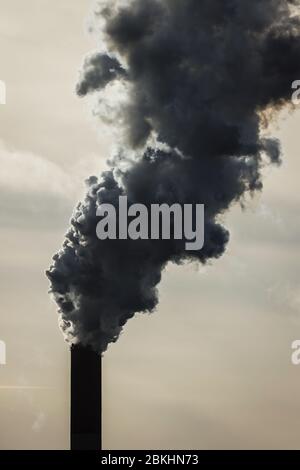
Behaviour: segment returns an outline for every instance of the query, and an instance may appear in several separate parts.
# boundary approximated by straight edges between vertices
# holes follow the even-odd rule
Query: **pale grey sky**
[[[110,347],[104,359],[104,447],[112,449],[128,449],[300,448],[299,424],[300,418],[300,367],[291,365],[291,342],[300,338],[299,223],[299,170],[298,143],[300,114],[298,110],[294,115],[281,117],[271,132],[282,139],[284,163],[280,169],[266,170],[264,193],[250,202],[247,212],[235,207],[225,218],[232,237],[226,256],[206,268],[169,266],[160,288],[160,303],[157,312],[150,316],[139,316],[129,322],[118,343]],[[7,83],[7,104],[0,107],[0,247],[0,339],[7,342],[7,366],[0,366],[0,449],[68,449],[68,350],[57,327],[56,307],[47,294],[48,282],[44,275],[53,254],[60,246],[74,205],[84,190],[83,179],[102,169],[110,152],[111,138],[91,119],[89,105],[73,95],[77,72],[86,53],[94,49],[95,43],[84,31],[84,22],[90,7],[90,1],[0,0],[0,78]]]

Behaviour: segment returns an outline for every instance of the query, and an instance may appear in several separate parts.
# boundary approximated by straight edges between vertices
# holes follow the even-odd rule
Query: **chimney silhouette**
[[[101,357],[95,352],[91,348],[80,345],[74,345],[71,349],[71,446],[71,450],[101,450]]]

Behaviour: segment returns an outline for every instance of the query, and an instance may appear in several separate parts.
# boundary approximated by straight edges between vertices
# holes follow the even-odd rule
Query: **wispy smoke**
[[[62,329],[69,341],[87,344],[103,353],[110,342],[116,341],[125,323],[137,312],[151,312],[158,303],[157,288],[163,270],[168,262],[182,263],[187,260],[206,261],[223,255],[230,233],[219,223],[219,218],[234,202],[241,201],[246,192],[253,192],[262,188],[261,169],[268,161],[277,165],[281,160],[278,141],[264,138],[261,128],[271,114],[290,102],[291,83],[300,76],[300,20],[293,12],[299,2],[295,0],[134,0],[129,2],[99,2],[96,15],[101,25],[106,48],[86,60],[77,91],[80,96],[95,92],[112,91],[116,83],[123,84],[129,96],[118,110],[118,124],[122,124],[126,142],[109,170],[98,177],[89,177],[87,197],[75,210],[62,250],[54,256],[54,263],[47,274],[51,282],[51,290],[58,305]],[[148,206],[153,203],[206,204],[205,247],[200,251],[186,252],[184,240],[108,240],[101,243],[96,236],[96,208],[103,203],[118,205],[119,195],[127,195],[129,203],[142,203]]]

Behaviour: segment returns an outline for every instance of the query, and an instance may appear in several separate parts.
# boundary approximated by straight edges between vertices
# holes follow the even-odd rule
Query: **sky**
[[[281,449],[300,448],[298,425],[300,418],[300,368],[291,364],[291,343],[300,337],[299,241],[300,237],[298,174],[300,170],[298,147],[300,110],[291,115],[285,111],[267,132],[282,139],[283,166],[265,171],[263,192],[247,202],[247,209],[235,207],[224,217],[232,238],[225,255],[204,268],[196,265],[168,267],[159,286],[160,302],[155,314],[137,316],[128,323],[117,344],[111,345],[103,360],[103,443],[105,449]],[[5,341],[7,349],[7,364],[0,367],[0,449],[66,449],[69,445],[69,352],[58,327],[56,309],[47,292],[49,284],[44,273],[62,242],[73,208],[84,192],[84,178],[101,172],[111,152],[113,139],[96,119],[91,117],[90,101],[78,99],[74,92],[78,71],[86,54],[95,48],[95,42],[86,32],[86,21],[91,1],[0,0],[0,77],[7,85],[7,104],[0,106],[0,340]]]

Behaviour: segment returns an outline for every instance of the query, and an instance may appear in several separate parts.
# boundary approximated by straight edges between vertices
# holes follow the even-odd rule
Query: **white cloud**
[[[29,152],[16,151],[7,148],[4,143],[0,141],[0,187],[2,191],[18,194],[39,194],[51,195],[65,199],[74,200],[79,197],[84,189],[84,180],[92,174],[99,174],[104,168],[103,160],[93,155],[81,159],[73,166],[67,170],[61,167],[57,164],[42,157]]]
[[[70,177],[57,165],[47,160],[28,152],[24,153],[16,151],[8,150],[3,143],[0,143],[0,163],[1,167],[0,180],[1,189],[17,192],[42,192],[53,193],[61,195],[68,195],[71,191],[72,187]]]

